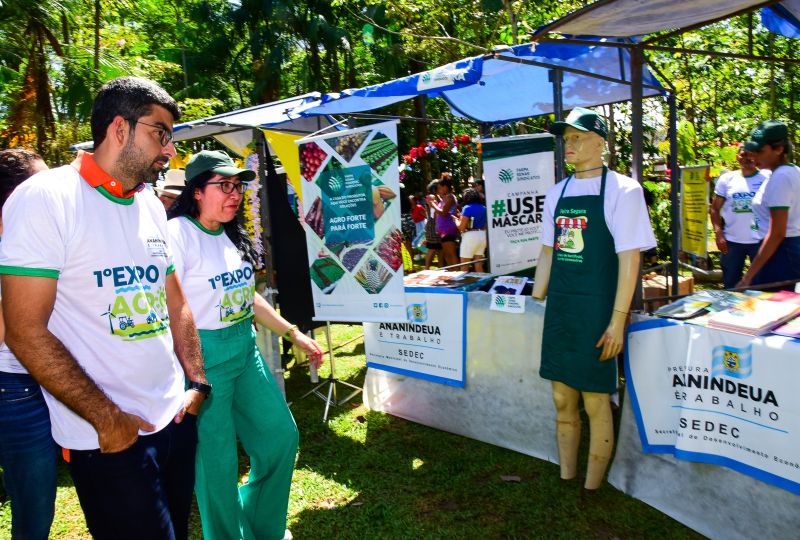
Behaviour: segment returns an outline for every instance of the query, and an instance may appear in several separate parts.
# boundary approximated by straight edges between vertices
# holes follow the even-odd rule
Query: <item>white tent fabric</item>
[[[625,37],[640,36],[663,31],[682,28],[730,16],[749,8],[755,9],[773,3],[762,0],[600,0],[542,27],[533,36],[554,32],[570,35],[583,35]],[[800,0],[785,0],[779,4],[800,18]]]

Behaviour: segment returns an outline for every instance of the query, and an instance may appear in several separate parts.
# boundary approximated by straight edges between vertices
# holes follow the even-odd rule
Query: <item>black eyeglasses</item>
[[[156,125],[137,120],[136,123],[141,124],[158,129],[159,136],[160,140],[160,144],[164,147],[168,145],[173,139],[173,133],[169,130],[160,125]]]
[[[240,194],[244,194],[247,189],[247,183],[236,183],[228,181],[219,181],[215,182],[207,182],[207,185],[220,185],[221,190],[225,194],[231,194],[235,190]]]

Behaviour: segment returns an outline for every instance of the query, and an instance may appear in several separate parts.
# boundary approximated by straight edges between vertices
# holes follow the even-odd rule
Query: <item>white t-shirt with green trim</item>
[[[788,209],[788,215],[786,237],[795,237],[800,236],[800,169],[794,164],[780,166],[773,171],[769,179],[762,184],[753,199],[754,227],[759,241],[765,237],[769,230],[770,214],[770,209]]]
[[[254,271],[251,264],[243,260],[235,246],[221,228],[217,231],[210,231],[195,220],[184,216],[168,220],[168,227],[176,272],[192,311],[197,329],[218,330],[252,318],[255,289]]]
[[[170,423],[183,404],[184,375],[174,351],[166,302],[166,277],[173,269],[168,237],[165,211],[159,201],[149,193],[141,192],[128,199],[115,198],[102,188],[92,188],[71,165],[39,173],[17,187],[3,208],[5,231],[0,248],[0,273],[57,279],[57,293],[48,328],[60,340],[90,377],[123,411],[141,416],[160,430]],[[97,434],[91,425],[45,391],[55,442],[66,448],[80,450],[99,448]]]
[[[769,171],[758,171],[751,176],[745,177],[740,170],[722,174],[716,182],[714,193],[724,199],[720,214],[724,222],[724,235],[725,239],[732,242],[748,244],[759,242],[757,234],[753,229],[754,216],[752,206],[753,199],[758,191],[759,187],[766,181],[769,175]]]

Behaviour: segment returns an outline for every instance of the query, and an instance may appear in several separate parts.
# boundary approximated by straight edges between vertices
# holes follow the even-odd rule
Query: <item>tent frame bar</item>
[[[642,42],[643,45],[649,45],[674,36],[678,35],[713,24],[720,21],[730,19],[744,14],[751,13],[756,10],[779,3],[782,0],[768,0],[756,5],[743,8],[733,13],[691,25],[686,27],[680,28],[666,34],[655,36]]]
[[[632,49],[638,47],[648,50],[663,52],[675,52],[689,54],[707,55],[706,56],[740,60],[751,60],[775,63],[783,63],[800,64],[800,59],[739,53],[735,53],[676,47],[671,47],[655,45],[649,45],[645,43],[638,43],[602,42],[571,38],[564,38],[564,39],[545,37],[540,37],[536,40],[543,43],[568,44]]]
[[[442,123],[475,125],[477,122],[473,120],[449,119],[441,119],[425,117],[408,116],[388,115],[369,113],[364,113],[353,112],[349,113],[334,113],[339,115],[359,119],[390,120],[409,121],[429,123]]]
[[[508,62],[541,67],[552,70],[556,69],[562,72],[566,72],[598,79],[614,83],[632,86],[632,82],[579,69],[571,68],[525,59],[505,56],[495,53],[490,53],[483,58],[488,59],[493,59],[502,60]],[[643,87],[661,92],[663,91],[663,88],[643,83]],[[587,41],[582,44],[598,44],[598,42]],[[554,40],[557,41],[565,41],[563,40]]]

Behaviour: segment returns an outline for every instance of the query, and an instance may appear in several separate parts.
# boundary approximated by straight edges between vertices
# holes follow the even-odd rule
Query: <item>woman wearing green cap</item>
[[[289,492],[298,442],[298,432],[291,414],[256,345],[253,320],[292,340],[318,365],[322,359],[320,347],[277,313],[255,290],[254,265],[257,257],[237,216],[246,186],[256,176],[253,171],[237,168],[230,157],[222,151],[201,151],[191,158],[186,167],[186,187],[170,210],[168,224],[176,271],[194,316],[201,342],[206,373],[210,385],[207,398],[199,413],[195,490],[205,539],[284,539]],[[251,467],[248,482],[238,489],[237,436],[250,459]]]
[[[744,148],[753,154],[758,167],[772,171],[770,178],[761,185],[753,199],[754,228],[758,236],[763,239],[757,255],[747,272],[737,286],[744,287],[800,279],[800,169],[790,162],[793,150],[787,125],[777,120],[769,120],[760,124],[752,133]]]
[[[641,187],[635,180],[607,169],[602,160],[607,132],[605,121],[596,112],[576,107],[564,122],[553,123],[550,132],[564,137],[566,162],[575,166],[575,173],[549,189],[546,195],[542,223],[542,249],[538,259],[533,294],[534,298],[547,299],[542,340],[540,376],[552,382],[561,478],[567,480],[576,477],[581,427],[579,403],[582,398],[589,420],[590,436],[589,457],[584,488],[592,491],[600,487],[613,450],[613,427],[609,396],[616,391],[618,383],[616,357],[621,350],[632,296],[639,277],[640,252],[656,245]]]

